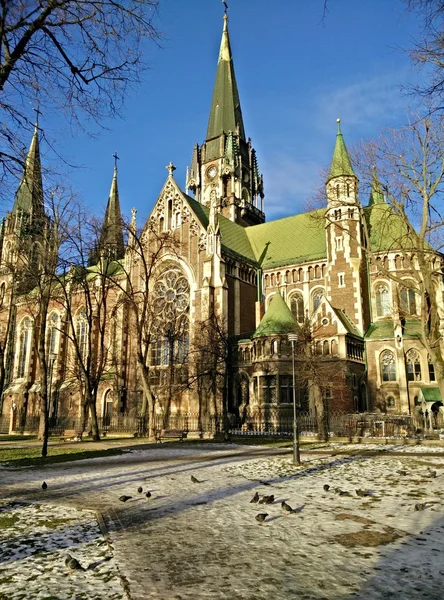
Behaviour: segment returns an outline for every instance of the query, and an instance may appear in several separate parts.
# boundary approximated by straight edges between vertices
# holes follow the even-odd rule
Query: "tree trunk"
[[[322,391],[318,383],[311,382],[310,388],[310,405],[314,408],[317,422],[318,438],[321,441],[328,441],[328,431],[325,407]]]
[[[141,377],[142,388],[143,392],[142,404],[140,412],[140,416],[145,420],[148,415],[148,436],[150,439],[154,438],[154,400],[149,381],[149,375],[148,370],[144,364],[138,358],[138,366]]]
[[[92,440],[95,441],[100,441],[100,432],[98,423],[97,412],[97,408],[95,399],[96,397],[96,393],[91,391],[88,404],[89,406],[89,412],[91,420],[91,424]]]

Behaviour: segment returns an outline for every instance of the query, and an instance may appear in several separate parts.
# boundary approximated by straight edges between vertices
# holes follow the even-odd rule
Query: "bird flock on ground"
[[[100,562],[91,564],[86,568],[81,565],[77,559],[68,553],[65,559],[65,565],[71,570],[85,571],[96,567]],[[275,498],[274,494],[264,495],[260,495],[257,490],[249,502],[256,505],[271,505],[275,503]],[[284,499],[280,504],[284,515],[297,514],[301,512],[305,505],[293,509]],[[332,487],[328,484],[324,484],[323,487],[324,492],[333,492],[341,496],[352,496],[352,492],[336,487]],[[355,492],[358,497],[371,497],[375,493],[371,490],[355,489]],[[262,526],[269,515],[266,511],[256,514],[255,519]],[[428,508],[431,503],[426,502],[424,503],[416,503],[414,507],[414,511],[422,511]],[[428,467],[427,471],[423,476],[429,478],[437,478],[437,471]],[[143,486],[137,488],[137,494],[144,494],[147,499],[152,498],[152,493],[148,490],[144,491]],[[118,498],[121,502],[125,503],[133,498],[133,496],[127,495],[122,495]],[[194,484],[199,484],[203,482],[191,474],[191,482]],[[408,470],[401,469],[396,471],[398,475],[407,476]],[[44,480],[40,488],[45,491],[49,487]],[[260,483],[266,485],[270,485],[270,482],[261,481]],[[107,557],[103,560],[108,560],[112,557]]]

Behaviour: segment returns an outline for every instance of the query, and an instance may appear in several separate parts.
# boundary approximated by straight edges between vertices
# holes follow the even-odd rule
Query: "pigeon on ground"
[[[426,476],[430,478],[436,478],[437,476],[437,472],[434,470],[429,469],[428,474]]]
[[[65,560],[65,564],[69,569],[76,570],[86,570],[81,565],[77,559],[68,554]]]
[[[409,473],[405,470],[398,470],[397,473],[400,475],[405,476]]]
[[[147,491],[145,495],[147,497],[145,498],[150,498],[152,495],[150,491]]]
[[[427,503],[419,503],[415,504],[415,511],[420,511],[425,510],[426,506],[427,508]]]
[[[360,497],[363,497],[367,494],[361,489],[356,489],[355,492],[356,490],[356,495]]]
[[[251,498],[250,503],[258,503],[259,499],[259,495],[258,492],[256,492],[252,499]]]
[[[275,498],[276,497],[272,494],[273,495],[268,496],[266,502],[264,503],[268,504],[272,504],[274,502]]]
[[[202,482],[198,480],[195,476],[191,475],[191,481],[194,483],[200,483]]]
[[[143,489],[140,485],[137,490],[137,491],[140,495],[143,491]]]
[[[329,491],[330,487],[328,484],[324,484],[323,487],[324,491],[327,492]]]
[[[258,513],[255,518],[259,523],[261,525],[263,524],[268,515],[268,513]]]
[[[45,481],[41,484],[43,485],[41,486],[43,490],[46,490],[48,486],[47,487],[47,483]]]
[[[289,504],[288,504],[284,501],[282,501],[281,504],[282,509],[285,514],[287,515],[293,513],[294,511]]]
[[[122,502],[126,502],[131,499],[132,499],[132,496],[123,495],[119,497],[119,500]]]

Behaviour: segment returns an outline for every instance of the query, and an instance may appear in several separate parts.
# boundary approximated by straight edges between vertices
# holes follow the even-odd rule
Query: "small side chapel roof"
[[[372,323],[365,334],[365,340],[392,340],[394,337],[394,325],[392,320],[382,321]],[[421,324],[419,320],[406,320],[403,332],[403,337],[410,339],[416,339],[421,337]]]
[[[279,291],[272,298],[268,307],[261,321],[252,337],[257,337],[284,334],[292,332],[295,333],[299,328],[295,318]]]

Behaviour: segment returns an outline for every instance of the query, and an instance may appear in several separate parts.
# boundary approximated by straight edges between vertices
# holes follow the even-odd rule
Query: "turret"
[[[108,260],[117,260],[123,258],[125,253],[124,246],[123,231],[119,197],[117,178],[117,165],[115,165],[109,196],[104,219],[97,247],[91,255],[89,259],[89,264],[95,264],[101,254],[106,256]]]

